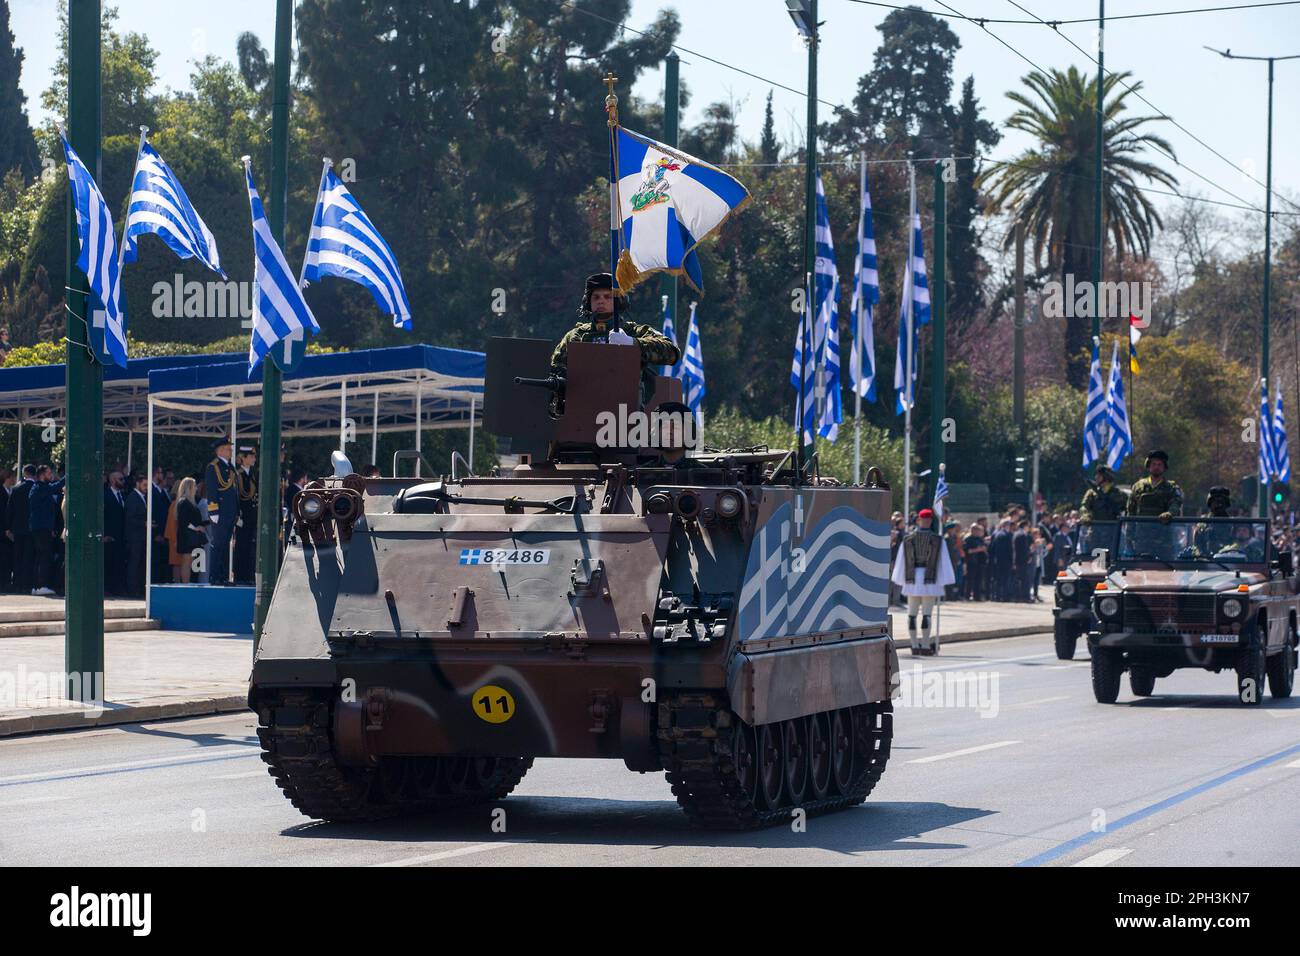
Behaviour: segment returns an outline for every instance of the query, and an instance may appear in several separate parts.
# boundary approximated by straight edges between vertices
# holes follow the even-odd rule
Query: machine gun
[[[545,388],[557,394],[562,394],[566,386],[566,379],[562,376],[553,374],[544,378],[535,378],[520,376],[513,377],[514,384],[536,387]]]

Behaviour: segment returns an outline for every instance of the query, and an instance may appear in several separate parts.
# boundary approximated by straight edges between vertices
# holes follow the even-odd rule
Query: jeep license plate
[[[550,549],[525,549],[485,548],[483,549],[461,549],[459,560],[460,565],[510,565],[549,564]]]
[[[1235,634],[1210,634],[1208,633],[1199,635],[1202,644],[1234,644],[1238,642],[1238,636]]]

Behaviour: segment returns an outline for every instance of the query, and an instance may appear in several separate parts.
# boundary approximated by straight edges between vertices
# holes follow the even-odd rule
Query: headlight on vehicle
[[[1115,617],[1119,611],[1119,602],[1115,597],[1107,596],[1102,598],[1098,601],[1097,608],[1100,615],[1104,617],[1111,618]]]
[[[1233,598],[1229,598],[1224,601],[1221,607],[1224,617],[1229,619],[1234,620],[1240,617],[1244,609],[1243,604],[1239,599]]]
[[[1062,596],[1067,598],[1074,597],[1076,590],[1076,585],[1072,582],[1065,582],[1061,584],[1059,589]]]

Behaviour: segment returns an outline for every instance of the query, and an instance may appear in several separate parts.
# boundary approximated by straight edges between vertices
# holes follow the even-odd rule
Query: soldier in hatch
[[[1196,526],[1193,533],[1193,554],[1197,557],[1212,557],[1216,551],[1229,545],[1233,539],[1233,532],[1231,526],[1219,524],[1201,523]],[[1231,505],[1230,490],[1222,485],[1210,488],[1206,501],[1206,510],[1202,517],[1229,517]]]
[[[1096,521],[1101,522],[1114,521],[1126,511],[1127,499],[1124,492],[1116,486],[1114,472],[1105,464],[1097,466],[1094,485],[1085,492],[1080,507],[1080,520],[1086,523]]]
[[[1178,485],[1165,477],[1168,466],[1168,455],[1165,451],[1155,450],[1148,454],[1145,463],[1149,475],[1138,480],[1131,489],[1126,512],[1131,516],[1155,516],[1166,518],[1181,515],[1183,495]]]

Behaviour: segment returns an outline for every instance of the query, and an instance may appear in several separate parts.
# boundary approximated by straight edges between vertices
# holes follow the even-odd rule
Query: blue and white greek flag
[[[1269,483],[1272,477],[1278,470],[1273,445],[1274,437],[1266,379],[1261,378],[1261,389],[1260,410],[1258,424],[1259,452],[1258,456],[1259,478],[1261,485]]]
[[[930,321],[930,299],[922,239],[920,216],[915,211],[915,198],[913,195],[911,268],[905,270],[899,325],[899,337],[894,382],[896,393],[896,414],[907,412],[909,391],[913,407],[916,401],[917,355],[919,347],[919,328]],[[909,343],[906,336],[907,320],[907,302],[912,302],[912,332]],[[904,376],[905,362],[910,368],[910,380]]]
[[[410,303],[405,292],[398,265],[391,249],[348,190],[326,162],[321,180],[302,272],[302,284],[317,282],[324,276],[336,276],[359,284],[368,289],[380,309],[392,316],[394,326],[407,330],[412,328]]]
[[[943,470],[941,470],[935,487],[933,498],[933,508],[937,519],[941,520],[943,513],[943,500],[949,495],[949,488]]]
[[[696,292],[702,294],[703,279],[695,247],[720,227],[730,214],[744,207],[751,198],[745,188],[730,175],[681,151],[619,127],[613,140],[615,154],[611,162],[616,170],[611,187],[611,213],[619,227],[611,223],[612,242],[618,246],[616,281],[618,288],[626,292],[653,272],[664,272],[682,276]]]
[[[821,416],[819,434],[833,443],[837,437],[839,424],[843,422],[842,406],[838,320],[840,289],[833,242],[829,224],[827,206],[820,171],[817,175],[815,248],[815,279],[816,316],[814,348],[821,352],[820,393]]]
[[[272,235],[253,177],[250,157],[243,157],[252,221],[255,260],[253,321],[249,357],[249,379],[274,345],[284,342],[287,362],[293,339],[302,339],[306,331],[314,335],[319,331],[319,326],[303,297],[298,282],[294,280],[280,248]]]
[[[812,311],[812,295],[805,295],[805,309],[797,325],[790,381],[796,393],[795,414],[795,428],[805,446],[813,443],[816,423],[816,385],[817,369],[814,357],[816,353],[812,341],[814,321]],[[802,423],[800,419],[800,390],[802,386]]]
[[[1107,415],[1110,427],[1110,432],[1107,457],[1107,465],[1113,469],[1118,469],[1123,459],[1131,453],[1133,446],[1129,421],[1123,390],[1123,376],[1118,357],[1118,347],[1119,343],[1117,338],[1114,345],[1107,398]]]
[[[1289,482],[1291,475],[1291,471],[1281,388],[1280,382],[1276,391],[1276,400],[1275,411],[1272,423],[1273,439],[1272,448],[1274,456],[1275,472],[1280,481]]]
[[[873,314],[875,305],[879,302],[879,285],[875,242],[865,159],[864,155],[861,166],[861,204],[858,228],[853,290],[850,309],[854,324],[854,335],[849,370],[850,381],[857,394],[873,403],[876,399],[876,366],[874,346]]]
[[[702,411],[702,403],[705,393],[705,379],[700,336],[696,313],[698,303],[692,302],[690,308],[690,315],[686,348],[681,364],[681,371],[685,403],[691,410],[695,417],[697,430],[702,431],[703,426]]]
[[[1107,417],[1107,400],[1102,378],[1099,354],[1099,340],[1094,338],[1092,352],[1083,433],[1083,468],[1087,469],[1102,456],[1102,451],[1105,445]]]
[[[124,235],[123,263],[133,263],[138,259],[137,236],[148,233],[156,234],[180,259],[195,258],[224,279],[215,238],[196,211],[176,176],[150,144],[144,140],[138,154]]]
[[[662,303],[663,325],[663,335],[676,345],[677,341],[675,329],[669,304],[669,297],[665,295],[661,297]],[[682,378],[683,361],[679,358],[677,364],[661,366],[661,375],[674,378]]]
[[[76,218],[80,250],[76,266],[86,275],[92,294],[87,300],[88,338],[96,357],[105,364],[110,362],[125,368],[127,363],[126,318],[121,296],[120,269],[111,214],[101,192],[87,168],[60,131]]]

